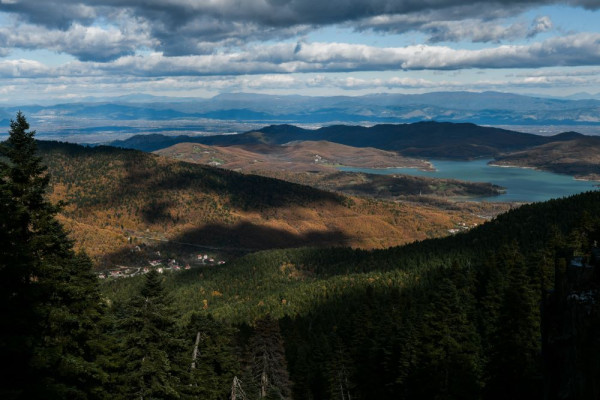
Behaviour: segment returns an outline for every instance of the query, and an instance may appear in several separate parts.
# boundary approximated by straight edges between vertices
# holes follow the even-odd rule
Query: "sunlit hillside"
[[[431,206],[420,206],[344,196],[278,180],[177,161],[141,152],[104,147],[85,147],[69,144],[41,142],[40,148],[52,176],[52,199],[67,201],[62,217],[77,243],[97,259],[114,260],[131,246],[148,238],[237,250],[247,250],[311,245],[324,247],[345,246],[368,248],[383,248],[422,239],[447,235],[450,229],[480,223],[483,219],[469,212],[455,211],[447,212]]]

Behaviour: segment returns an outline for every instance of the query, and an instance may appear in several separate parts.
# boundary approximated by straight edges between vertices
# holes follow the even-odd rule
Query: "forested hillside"
[[[553,172],[571,175],[579,179],[600,180],[600,138],[596,137],[589,137],[570,132],[571,140],[550,143],[529,149],[503,155],[495,159],[492,163],[494,165],[523,167],[535,168]]]
[[[139,135],[123,140],[113,141],[111,145],[127,148],[133,148],[146,151],[153,151],[179,143],[188,142],[222,146],[268,144],[282,144],[297,141],[327,141],[355,147],[367,147],[395,151],[406,157],[425,157],[451,159],[464,159],[492,157],[505,152],[517,151],[547,143],[567,140],[572,137],[560,134],[548,137],[496,128],[480,126],[470,123],[454,123],[429,121],[406,124],[381,124],[370,127],[347,125],[335,125],[314,129],[306,129],[291,125],[273,125],[236,135],[190,136]]]
[[[594,378],[600,371],[596,360],[600,350],[600,311],[597,304],[600,281],[596,242],[600,237],[600,193],[594,192],[519,208],[467,233],[390,249],[369,252],[349,249],[310,249],[270,251],[249,255],[226,267],[216,267],[165,277],[165,284],[174,296],[173,304],[187,319],[198,312],[237,327],[239,333],[233,336],[245,346],[249,328],[268,318],[279,320],[294,398],[394,398],[537,399],[544,398],[544,387],[553,389],[548,398],[594,398],[600,393]],[[104,294],[117,302],[124,301],[141,282],[137,280],[119,280],[104,285]],[[585,314],[582,320],[573,322],[564,316],[570,313]],[[591,267],[570,267],[574,258]]]
[[[443,235],[461,223],[471,226],[483,219],[466,211],[443,211],[434,207],[392,203],[339,195],[284,181],[171,160],[142,152],[105,147],[90,147],[54,142],[39,142],[40,151],[51,175],[51,198],[68,202],[62,213],[63,221],[74,234],[78,247],[83,247],[98,261],[106,259],[116,262],[123,253],[129,253],[129,237],[142,242],[144,237],[225,248],[249,250],[313,245],[326,247],[343,245],[367,248],[380,248]]]

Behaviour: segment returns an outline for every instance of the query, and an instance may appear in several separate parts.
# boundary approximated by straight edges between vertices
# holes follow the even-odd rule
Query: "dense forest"
[[[0,184],[2,251],[0,261],[2,324],[0,331],[0,356],[11,369],[0,377],[0,397],[10,399],[110,398],[125,399],[393,399],[592,399],[600,397],[600,311],[597,303],[600,280],[600,195],[597,191],[517,208],[467,232],[440,239],[430,239],[399,247],[370,251],[347,248],[307,248],[271,250],[249,254],[223,266],[210,266],[174,274],[159,274],[154,270],[141,277],[97,282],[89,258],[73,251],[73,245],[56,218],[62,204],[53,204],[43,195],[50,184],[25,117],[19,113],[11,125],[11,137],[1,147]]]

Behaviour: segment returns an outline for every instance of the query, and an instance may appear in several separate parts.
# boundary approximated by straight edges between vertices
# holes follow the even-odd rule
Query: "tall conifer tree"
[[[169,305],[169,299],[163,288],[161,276],[153,269],[146,275],[144,285],[138,295],[131,299],[127,307],[127,316],[122,323],[123,343],[123,348],[119,357],[123,359],[124,365],[121,377],[121,393],[125,399],[175,399],[180,398],[181,390],[181,380],[189,359],[184,358],[184,353],[187,349],[184,341],[178,338],[173,311]]]
[[[35,136],[23,114],[19,111],[10,126],[9,139],[0,146],[0,200],[3,206],[0,220],[3,230],[0,269],[2,320],[0,346],[0,354],[8,373],[2,375],[0,398],[86,398],[101,394],[94,389],[103,377],[94,362],[94,351],[89,342],[97,335],[96,324],[101,312],[101,306],[97,280],[91,271],[91,263],[85,255],[75,253],[65,231],[55,217],[61,206],[50,203],[45,196],[50,178],[37,152]]]
[[[288,373],[283,340],[280,330],[278,321],[268,316],[261,320],[257,321],[254,334],[251,338],[249,343],[250,351],[250,368],[253,382],[258,394],[258,398],[275,399],[284,400],[291,399],[291,384]]]

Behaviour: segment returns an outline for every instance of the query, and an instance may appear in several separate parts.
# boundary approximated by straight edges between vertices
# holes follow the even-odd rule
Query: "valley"
[[[15,273],[19,281],[2,280],[2,285],[25,286],[46,299],[43,306],[61,310],[50,314],[52,328],[86,323],[85,335],[56,332],[50,336],[91,347],[76,360],[103,371],[106,381],[87,380],[79,385],[83,393],[97,387],[104,393],[130,393],[137,383],[126,380],[133,373],[127,360],[156,350],[137,342],[158,335],[164,343],[160,359],[172,359],[177,393],[216,399],[258,384],[250,366],[267,347],[278,354],[277,368],[292,381],[273,383],[295,398],[335,398],[340,389],[350,397],[392,399],[402,392],[411,398],[431,398],[442,391],[454,398],[539,398],[544,390],[568,391],[590,398],[599,393],[592,378],[597,372],[598,295],[600,286],[600,202],[598,190],[533,204],[468,201],[480,196],[501,194],[504,189],[495,185],[381,172],[410,171],[424,174],[442,172],[441,163],[478,163],[502,173],[511,169],[486,166],[487,159],[470,160],[472,155],[508,150],[521,151],[570,142],[566,134],[540,145],[540,139],[523,136],[508,144],[510,132],[486,130],[473,147],[467,139],[453,147],[468,160],[427,161],[404,153],[436,154],[442,148],[423,136],[406,152],[357,146],[360,132],[374,133],[353,127],[349,139],[336,127],[331,138],[348,139],[356,145],[300,139],[302,130],[279,126],[238,136],[228,146],[180,142],[152,153],[131,149],[32,140],[27,134],[0,147],[10,162],[2,165],[2,200],[11,210],[1,215],[10,249],[8,269],[0,270],[9,279]],[[457,126],[422,124],[407,130],[434,127],[433,137],[461,130]],[[29,257],[40,257],[30,276],[10,267],[25,265]],[[22,220],[30,240],[14,242]],[[12,305],[5,312],[9,321],[23,321]],[[375,128],[381,144],[386,127]],[[469,126],[465,135],[474,135],[480,128]],[[36,366],[50,378],[57,374]],[[575,375],[580,381],[575,389],[570,384]],[[11,350],[11,360],[23,355]],[[67,375],[86,376],[78,370]],[[11,296],[5,304],[18,304]]]
[[[73,234],[78,248],[84,248],[99,265],[128,262],[141,265],[149,261],[130,252],[132,247],[148,240],[166,240],[162,247],[181,248],[177,243],[191,243],[198,247],[218,247],[221,251],[237,253],[273,248],[308,246],[346,246],[366,248],[384,248],[423,239],[442,236],[464,224],[470,226],[484,222],[493,207],[459,208],[443,209],[433,204],[399,203],[332,193],[280,180],[178,161],[133,150],[125,150],[107,147],[89,147],[40,141],[40,150],[52,176],[50,198],[55,201],[64,200],[67,204],[60,217]],[[194,252],[197,248],[187,248],[186,252]]]
[[[582,147],[588,147],[588,164],[583,169],[594,168],[594,139],[571,132],[545,137],[465,124],[420,123],[409,125],[381,125],[370,128],[339,126],[310,130],[287,125],[265,127],[242,134],[200,137],[151,135],[134,137],[117,145],[155,151],[155,155],[134,151],[100,146],[92,147],[41,142],[41,149],[52,173],[52,199],[68,201],[60,219],[74,234],[78,248],[85,248],[100,268],[121,264],[140,267],[151,260],[130,251],[137,245],[146,244],[153,251],[177,250],[172,256],[191,255],[199,249],[213,249],[226,259],[257,250],[300,246],[382,248],[450,234],[483,222],[529,199],[513,195],[507,203],[471,201],[502,198],[505,188],[480,178],[477,182],[453,179],[448,175],[432,178],[438,174],[430,160],[432,155],[444,155],[451,161],[493,154],[500,163],[522,154],[533,163],[537,159],[528,153],[546,154],[545,147],[572,148],[571,159]],[[365,146],[367,136],[374,146]],[[496,173],[508,172],[498,167]]]
[[[159,148],[156,153],[177,159],[213,165],[244,172],[274,177],[323,189],[392,200],[415,200],[415,196],[435,196],[456,201],[465,199],[510,202],[538,201],[595,189],[593,184],[585,184],[570,180],[567,175],[580,179],[596,180],[598,139],[569,131],[548,137],[465,124],[431,123],[418,123],[408,125],[377,125],[369,128],[354,126],[333,126],[312,130],[286,125],[271,126],[239,135],[214,136],[193,138],[188,136],[170,137],[156,135],[149,137],[134,137],[114,144],[120,146],[149,150]],[[481,161],[493,157],[488,165],[533,168],[563,175],[539,174],[521,170],[506,171],[486,167]],[[368,140],[375,147],[364,147]]]

